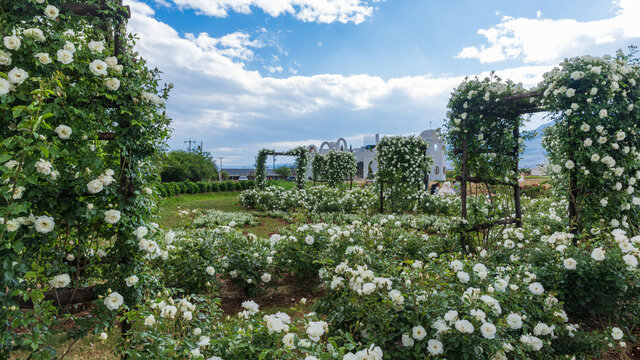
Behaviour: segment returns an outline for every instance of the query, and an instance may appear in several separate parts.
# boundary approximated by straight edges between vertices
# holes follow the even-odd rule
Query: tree
[[[160,173],[163,182],[172,182],[189,180],[194,182],[211,180],[218,177],[218,171],[217,166],[210,153],[206,152],[200,153],[196,152],[172,151],[162,157],[162,169]]]
[[[288,167],[283,166],[275,169],[274,172],[278,175],[284,178],[285,178],[291,175],[292,170]]]

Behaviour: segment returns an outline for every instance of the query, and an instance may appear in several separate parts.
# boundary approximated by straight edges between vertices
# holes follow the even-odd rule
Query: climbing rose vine
[[[568,196],[575,199],[575,215],[571,223],[578,228],[588,230],[597,226],[607,226],[628,228],[633,224],[637,225],[640,220],[640,195],[637,191],[637,184],[640,180],[640,128],[640,92],[638,85],[640,78],[639,66],[628,63],[623,55],[619,54],[616,58],[583,56],[566,60],[558,67],[544,75],[544,80],[539,87],[543,94],[542,104],[550,112],[555,124],[547,129],[543,143],[549,155],[550,163],[549,171],[557,188],[563,189]]]
[[[40,347],[68,312],[67,301],[81,298],[94,300],[95,305],[90,316],[78,318],[68,333],[86,334],[87,330],[102,331],[113,323],[117,315],[139,304],[140,290],[147,277],[145,273],[147,259],[166,256],[166,249],[157,229],[150,221],[154,198],[144,187],[157,178],[151,159],[163,145],[168,133],[169,120],[164,113],[164,105],[170,86],[160,87],[157,70],[148,69],[145,61],[133,52],[134,36],[120,34],[121,52],[116,54],[110,23],[121,21],[122,9],[108,2],[97,16],[78,16],[67,10],[62,1],[1,1],[2,13],[0,21],[0,112],[1,131],[0,154],[0,249],[1,263],[0,319],[5,330],[0,334],[0,352],[27,348],[31,358],[54,359],[53,349]],[[99,133],[112,133],[112,141],[98,141]],[[139,279],[136,285],[124,279]]]

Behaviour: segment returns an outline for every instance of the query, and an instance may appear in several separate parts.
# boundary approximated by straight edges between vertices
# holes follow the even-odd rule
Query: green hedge
[[[195,183],[190,181],[180,182],[172,182],[160,183],[156,188],[156,190],[160,196],[166,197],[181,194],[188,194],[212,192],[235,191],[243,190],[251,188],[254,186],[254,181],[249,180],[247,181],[234,181],[212,182],[199,182]]]

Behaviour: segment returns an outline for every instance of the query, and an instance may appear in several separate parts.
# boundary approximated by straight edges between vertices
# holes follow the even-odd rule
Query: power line
[[[192,144],[191,146],[192,142],[193,144],[197,144],[197,141],[191,138],[188,138],[188,139],[184,141],[184,143],[188,143],[188,152],[191,152],[192,148]]]

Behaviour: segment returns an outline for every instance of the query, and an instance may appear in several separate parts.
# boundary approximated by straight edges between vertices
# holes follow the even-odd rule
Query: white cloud
[[[330,23],[336,22],[347,23],[351,22],[357,24],[362,22],[372,15],[375,8],[373,4],[385,0],[171,0],[181,8],[188,8],[193,9],[200,13],[216,17],[226,17],[229,11],[245,14],[251,13],[253,7],[259,8],[271,16],[275,17],[285,14],[291,14],[300,20],[307,22]]]
[[[486,38],[488,45],[464,47],[456,57],[461,58],[476,58],[482,63],[490,63],[512,59],[521,59],[526,63],[546,64],[558,62],[565,57],[581,54],[597,49],[597,45],[608,44],[607,50],[617,39],[619,47],[626,47],[632,39],[640,39],[640,27],[637,22],[640,17],[640,0],[619,0],[614,3],[618,8],[617,14],[609,19],[582,22],[571,19],[561,19],[555,20],[542,18],[542,13],[538,11],[536,19],[524,18],[503,17],[500,23],[487,29],[481,29],[477,32]]]
[[[272,74],[282,72],[283,70],[282,66],[278,66],[280,65],[276,66],[264,66],[264,68]]]
[[[133,10],[128,29],[140,36],[135,48],[151,65],[162,70],[164,80],[176,84],[167,106],[169,114],[173,119],[174,134],[170,144],[179,147],[184,139],[192,137],[205,142],[205,147],[215,146],[217,156],[221,153],[229,157],[228,165],[250,165],[257,150],[265,146],[286,149],[292,144],[309,144],[309,133],[319,142],[363,133],[404,134],[422,131],[432,120],[435,127],[439,126],[446,113],[446,104],[452,90],[463,80],[463,76],[435,76],[430,74],[387,79],[367,74],[350,75],[330,74],[276,78],[262,75],[245,67],[243,57],[226,50],[233,49],[246,51],[263,45],[242,33],[235,33],[216,39],[206,34],[182,36],[170,26],[155,19],[153,10],[149,6],[134,0],[126,0]],[[528,66],[499,71],[498,75],[534,86],[549,66]],[[282,72],[282,68],[276,67],[274,71]]]

